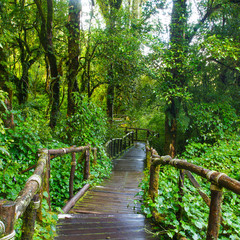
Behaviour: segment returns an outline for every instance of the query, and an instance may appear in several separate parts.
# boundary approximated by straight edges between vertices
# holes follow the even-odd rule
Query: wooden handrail
[[[134,141],[144,141],[148,140],[150,136],[159,138],[160,134],[152,130],[147,129],[143,128],[127,127],[122,127],[120,128],[125,128],[125,133],[129,132],[127,131],[130,130],[134,131],[135,136]],[[146,138],[142,139],[139,138],[139,131],[143,131],[146,132]]]
[[[27,181],[23,189],[19,194],[15,201],[0,200],[0,239],[13,239],[15,235],[14,226],[16,221],[21,217],[23,217],[22,239],[32,239],[34,231],[34,227],[36,215],[37,208],[41,205],[41,198],[43,195],[43,191],[48,191],[49,198],[48,201],[50,207],[50,200],[49,183],[50,173],[50,160],[57,156],[65,154],[72,153],[71,172],[69,182],[69,193],[72,198],[73,196],[73,182],[75,170],[75,166],[76,162],[75,153],[80,152],[84,152],[85,163],[84,166],[84,179],[88,179],[90,175],[90,146],[77,147],[73,146],[69,148],[53,149],[43,149],[39,150],[38,155],[38,161],[35,170],[33,174]],[[93,147],[94,155],[94,162],[96,163],[96,154],[97,149]],[[72,202],[76,201],[80,194],[74,197]],[[85,192],[88,189],[89,185],[83,188]],[[64,209],[70,209],[69,205]],[[40,216],[42,211],[39,211]],[[81,191],[82,195],[83,190]]]
[[[115,138],[110,140],[105,144],[105,148],[107,153],[110,158],[116,157],[117,156],[127,149],[129,147],[133,145],[134,141],[134,132],[130,132],[121,138]]]
[[[73,146],[68,148],[52,149],[48,150],[48,153],[52,155],[61,155],[69,153],[71,153],[75,152],[75,153],[84,151],[85,150],[89,149],[89,146],[85,146],[77,147]]]
[[[205,202],[210,208],[209,217],[208,219],[207,240],[218,239],[219,227],[222,222],[221,211],[221,205],[223,192],[222,189],[223,187],[235,193],[240,195],[240,182],[228,176],[224,173],[219,172],[207,169],[194,164],[190,163],[185,160],[173,159],[169,156],[159,156],[155,150],[147,147],[147,161],[150,168],[150,172],[149,189],[148,194],[154,202],[158,194],[159,180],[159,176],[160,166],[169,165],[181,170],[180,174],[186,174]],[[211,184],[210,191],[211,189],[211,199],[204,193],[200,190],[200,186],[196,180],[191,173],[194,173],[208,180]],[[183,180],[179,187],[180,187],[179,194],[181,194],[181,189],[183,185]],[[179,200],[182,200],[182,197],[179,197]],[[180,209],[181,212],[184,209]],[[180,221],[182,219],[177,219]],[[149,151],[151,154],[149,155]]]
[[[157,156],[153,156],[152,159],[152,166],[163,165],[171,165],[175,167],[175,168],[187,170],[196,174],[206,179],[210,182],[221,187],[223,187],[235,193],[240,195],[240,182],[228,176],[224,173],[219,172],[210,170],[196,165],[188,162],[184,160],[177,159],[173,159],[169,156],[162,156],[164,157]]]
[[[15,201],[16,205],[15,216],[15,220],[22,216],[22,215],[25,211],[27,207],[30,203],[34,195],[39,191],[43,184],[41,179],[44,179],[44,175],[46,170],[47,157],[48,158],[47,150],[43,149],[40,153],[39,151],[39,158],[36,169],[35,169],[34,173],[27,181],[24,188],[23,189],[19,194]]]
[[[155,133],[155,131],[148,129],[142,128],[128,127],[122,127],[122,128],[134,130],[140,130],[147,131]]]

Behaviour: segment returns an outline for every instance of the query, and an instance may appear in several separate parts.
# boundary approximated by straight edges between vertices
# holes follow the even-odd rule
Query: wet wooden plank
[[[76,221],[86,221],[83,219],[95,219],[99,218],[99,215],[95,214],[86,215],[82,214],[59,214],[59,220],[62,221],[66,222],[67,221],[75,221],[75,219],[80,219]],[[111,219],[111,218],[114,219],[145,219],[144,215],[140,214],[101,214],[101,218],[104,219],[104,218]]]
[[[139,190],[138,186],[143,176],[142,170],[143,171],[145,155],[144,146],[143,144],[138,144],[133,148],[132,148],[122,156],[113,161],[114,169],[110,178],[105,180],[103,184],[92,189],[79,201],[70,212],[75,214],[60,215],[64,217],[61,218],[57,230],[59,236],[54,239],[60,240],[83,240],[119,239],[123,240],[127,239],[142,240],[154,239],[149,232],[151,227],[143,215],[139,214],[141,208],[140,203],[135,204],[135,200],[139,200],[140,196],[136,196]]]
[[[60,240],[104,240],[108,239],[115,240],[148,240],[155,239],[148,235],[144,232],[134,231],[136,232],[123,232],[109,233],[93,234],[77,235],[79,234],[73,235],[63,235],[55,238],[55,239]]]
[[[146,233],[145,229],[147,226],[147,222],[143,215],[137,214],[127,214],[105,215],[101,215],[91,214],[87,215],[81,214],[71,215],[71,218],[61,219],[61,224],[59,227],[59,235],[56,239],[60,240],[65,238],[66,239],[84,239],[88,240],[95,239],[153,239],[151,234]],[[90,234],[89,229],[92,229]],[[67,235],[65,234],[67,231]]]

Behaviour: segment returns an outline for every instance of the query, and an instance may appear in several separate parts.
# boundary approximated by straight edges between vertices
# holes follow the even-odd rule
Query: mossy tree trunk
[[[12,104],[13,92],[11,88],[12,87],[9,87],[11,79],[11,77],[15,77],[9,74],[7,67],[7,60],[6,55],[3,48],[0,45],[0,88],[8,94],[9,95],[5,98],[4,103],[5,106],[1,105],[0,108],[1,113],[1,117],[3,120],[4,126],[7,128],[13,128],[14,126],[14,117],[11,111],[12,109]]]
[[[37,6],[38,11],[41,21],[41,27],[39,32],[39,36],[41,44],[43,47],[46,55],[47,61],[50,67],[51,84],[50,85],[50,99],[51,107],[50,120],[50,124],[49,124],[52,129],[54,129],[57,123],[58,115],[59,111],[60,97],[60,75],[58,71],[57,63],[57,59],[53,45],[53,31],[52,27],[53,23],[53,1],[51,0],[47,0],[47,13],[45,14],[43,9],[42,2],[38,0],[34,0],[34,1]],[[47,17],[44,16],[47,15]]]
[[[77,78],[79,66],[80,44],[79,45],[80,37],[80,19],[81,5],[81,1],[79,0],[69,0],[69,7],[68,28],[69,33],[68,38],[68,71],[67,75],[68,85],[68,103],[67,112],[68,116],[70,116],[74,114],[75,110],[75,105],[73,95],[74,97],[74,92],[78,92],[79,90],[78,84],[77,82]]]
[[[185,86],[186,81],[186,77],[183,69],[185,49],[185,33],[187,14],[187,9],[186,0],[174,0],[171,18],[170,33],[170,50],[171,54],[170,63],[172,67],[169,71],[169,77],[167,80],[169,83],[169,88],[176,88]],[[173,95],[169,97],[169,101],[166,107],[165,114],[165,153],[170,155],[173,158],[176,154],[177,133],[178,127],[178,120],[180,109],[181,103],[181,99]]]
[[[122,0],[107,0],[109,1],[102,0],[98,0],[98,3],[100,7],[103,16],[106,22],[107,29],[109,38],[110,39],[108,49],[108,58],[110,59],[108,67],[108,84],[106,94],[107,104],[107,115],[110,123],[112,123],[114,108],[115,87],[115,83],[116,81],[114,75],[115,68],[114,65],[114,49],[116,44],[113,39],[115,34],[116,34],[116,30],[117,14],[120,9],[122,4]]]

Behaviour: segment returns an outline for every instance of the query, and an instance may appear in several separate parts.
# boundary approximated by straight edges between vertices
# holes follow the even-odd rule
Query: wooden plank
[[[60,219],[65,222],[66,222],[65,226],[63,222],[61,222],[61,226],[58,226],[59,231],[58,232],[62,235],[56,238],[59,240],[64,239],[85,239],[89,240],[94,239],[153,239],[150,234],[145,233],[146,221],[143,215],[137,214],[130,214],[102,215],[98,216],[94,214],[86,215],[81,214],[74,218]],[[90,233],[88,229],[91,229],[91,233]]]
[[[130,232],[137,232],[143,230],[144,226],[122,226],[110,224],[106,224],[108,225],[104,227],[105,226],[101,225],[98,227],[95,226],[94,228],[89,226],[90,227],[81,228],[83,227],[77,228],[76,226],[71,229],[58,229],[58,233],[60,234],[62,233],[64,234],[67,230],[68,236],[75,235],[81,233],[81,235],[88,234],[89,234],[89,229],[91,229],[91,235],[98,234],[98,233],[103,234],[117,233]]]
[[[136,195],[139,190],[138,186],[143,176],[142,170],[143,171],[145,155],[144,147],[143,143],[138,145],[128,150],[125,154],[114,161],[114,170],[111,175],[110,179],[106,179],[102,185],[94,188],[87,192],[77,203],[71,211],[73,214],[60,215],[64,219],[60,219],[57,229],[59,236],[54,239],[61,240],[79,240],[83,239],[85,240],[108,239],[123,240],[128,239],[141,240],[154,239],[151,234],[147,233],[145,229],[151,229],[143,215],[139,214],[141,207],[139,203],[135,204],[134,200],[140,199],[140,197]]]
[[[76,230],[79,231],[80,229],[82,234],[84,230],[85,231],[89,231],[89,228],[91,228],[91,233],[95,232],[93,231],[98,231],[101,229],[105,228],[114,229],[114,230],[117,228],[124,228],[125,231],[127,228],[131,228],[135,227],[139,228],[143,228],[145,227],[145,223],[139,224],[139,223],[135,221],[131,222],[122,222],[120,223],[116,221],[114,222],[95,222],[91,223],[87,222],[74,224],[61,225],[58,229],[58,233],[64,232],[68,230]]]
[[[87,221],[84,219],[98,219],[99,217],[99,215],[93,214],[87,214],[89,215],[81,214],[59,214],[59,217],[60,221],[69,222],[76,221],[74,220],[81,221]],[[141,214],[101,214],[101,218],[104,219],[104,218],[109,219],[121,219],[119,220],[126,219],[130,220],[133,219],[145,219],[145,216]]]

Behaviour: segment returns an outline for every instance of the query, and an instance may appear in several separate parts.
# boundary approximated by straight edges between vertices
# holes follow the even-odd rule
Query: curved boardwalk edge
[[[126,153],[113,161],[114,167],[113,171],[109,179],[106,179],[103,184],[92,189],[86,193],[82,199],[80,199],[71,211],[70,214],[63,214],[59,215],[59,222],[57,231],[58,235],[55,239],[60,240],[67,239],[72,240],[79,239],[77,240],[85,239],[83,240],[118,239],[137,239],[141,240],[148,239],[154,239],[150,233],[151,226],[142,214],[140,214],[140,205],[133,202],[138,198],[135,195],[139,190],[138,186],[143,176],[144,161],[146,156],[145,151],[145,145],[141,143],[136,143],[134,147],[130,148]]]

